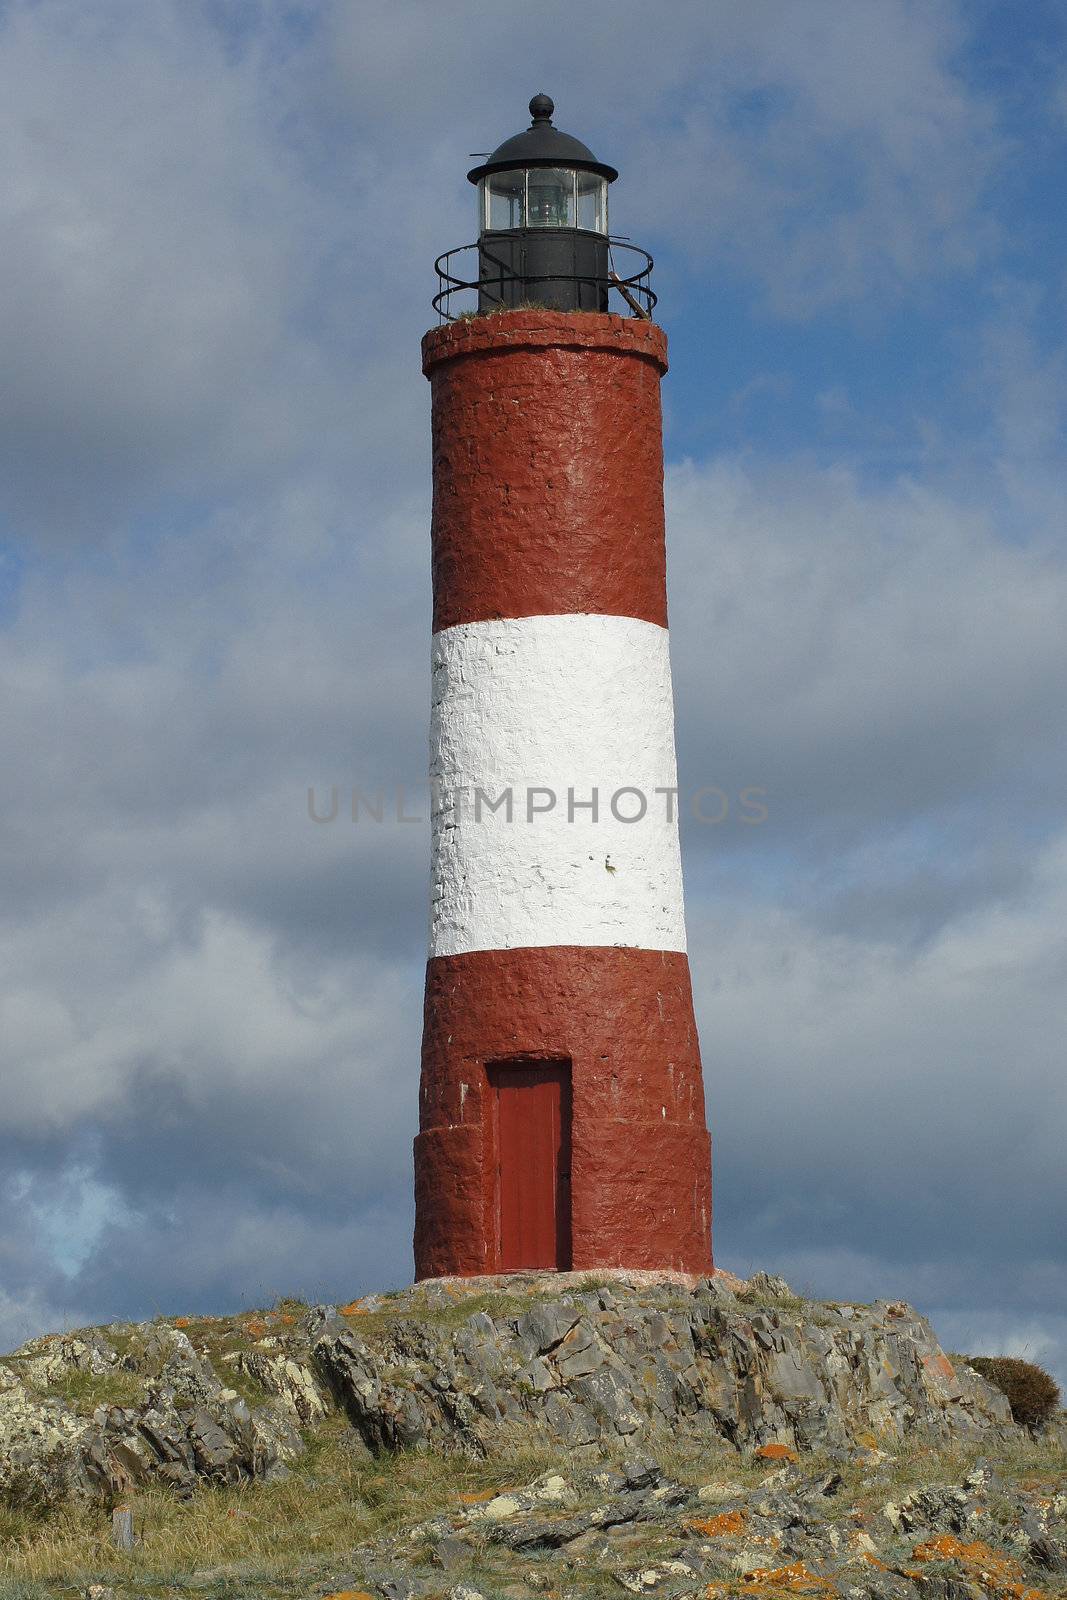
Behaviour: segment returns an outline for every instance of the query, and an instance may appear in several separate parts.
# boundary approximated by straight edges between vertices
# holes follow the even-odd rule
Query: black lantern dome
[[[563,166],[588,171],[613,182],[618,176],[617,170],[607,164],[598,162],[592,151],[581,141],[555,127],[551,120],[555,107],[549,95],[537,94],[528,103],[532,119],[530,128],[504,141],[489,155],[484,164],[469,171],[467,175],[469,181],[476,184],[486,175],[509,168],[536,166]]]
[[[648,316],[656,298],[648,281],[652,258],[627,242],[609,237],[608,188],[618,175],[616,168],[598,160],[586,144],[554,126],[552,99],[541,92],[530,100],[531,126],[504,141],[466,175],[478,191],[479,234],[476,248],[478,256],[478,279],[460,278],[446,265],[461,252],[448,252],[436,262],[441,286],[434,303],[443,317],[451,316],[452,296],[463,290],[477,290],[479,314],[531,305],[566,311],[607,311],[612,290],[635,315]],[[613,268],[612,249],[644,258],[640,270],[621,277]]]

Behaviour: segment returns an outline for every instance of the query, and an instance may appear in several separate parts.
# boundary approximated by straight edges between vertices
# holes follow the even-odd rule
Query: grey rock
[[[637,1410],[632,1384],[627,1382],[628,1375],[602,1369],[576,1381],[571,1386],[574,1393],[601,1425],[599,1432],[603,1435],[613,1433],[626,1437],[641,1431],[647,1420],[646,1409]]]
[[[389,1575],[377,1574],[369,1577],[383,1600],[417,1600],[425,1591],[425,1585],[409,1575],[397,1573]]]
[[[587,1533],[594,1524],[592,1514],[587,1513],[564,1519],[526,1518],[516,1524],[504,1524],[493,1526],[489,1536],[494,1542],[504,1544],[514,1550],[533,1550],[539,1548],[558,1548]]]
[[[110,1370],[118,1361],[118,1354],[99,1330],[90,1329],[58,1336],[49,1336],[27,1342],[12,1356],[13,1370],[35,1389],[46,1390],[72,1371],[100,1375]]]
[[[557,1386],[559,1380],[547,1363],[539,1357],[534,1357],[516,1374],[516,1382],[521,1385],[527,1385],[536,1393],[544,1393],[549,1389]]]
[[[447,1535],[438,1539],[432,1547],[431,1556],[434,1565],[445,1570],[449,1570],[468,1564],[472,1557],[471,1547],[465,1540],[451,1535]]]
[[[741,1293],[741,1299],[783,1298],[788,1299],[797,1298],[783,1277],[758,1271],[748,1278],[745,1289]]]
[[[749,1321],[742,1303],[708,1298],[703,1284],[679,1304],[648,1304],[614,1289],[609,1310],[598,1295],[536,1304],[522,1317],[495,1321],[481,1312],[459,1330],[410,1321],[370,1343],[326,1324],[314,1347],[313,1366],[373,1450],[433,1442],[468,1449],[491,1449],[494,1432],[504,1421],[539,1426],[574,1447],[612,1436],[646,1437],[684,1423],[698,1432],[717,1433],[740,1445],[785,1439],[805,1447],[847,1451],[856,1436],[871,1433],[898,1439],[919,1426],[942,1436],[1010,1426],[1005,1401],[978,1377],[963,1378],[951,1370],[927,1325],[908,1308],[893,1304],[842,1320],[821,1317],[818,1309],[760,1308]]]
[[[610,1470],[601,1470],[592,1474],[590,1481],[594,1487],[609,1495],[617,1494],[626,1487],[626,1479],[615,1472]]]
[[[591,1375],[603,1367],[609,1356],[608,1348],[597,1338],[594,1328],[583,1320],[576,1323],[552,1352],[553,1364],[564,1383]]]
[[[694,1292],[700,1299],[722,1302],[731,1302],[736,1303],[737,1293],[716,1277],[701,1280]]]
[[[198,1472],[204,1477],[225,1482],[236,1482],[240,1475],[233,1439],[227,1435],[206,1409],[200,1408],[194,1412],[188,1426],[188,1434]]]
[[[197,1355],[187,1335],[182,1331],[165,1324],[150,1324],[139,1330],[120,1365],[143,1376],[158,1390],[170,1390],[178,1400],[185,1403],[204,1404],[218,1396],[224,1386],[208,1362]]]
[[[562,1302],[549,1302],[545,1304],[536,1304],[517,1321],[519,1337],[531,1341],[533,1354],[543,1355],[558,1346],[579,1320],[581,1314],[577,1309]]]
[[[301,1351],[308,1352],[319,1338],[326,1334],[337,1336],[348,1330],[350,1325],[334,1306],[316,1305],[308,1310],[300,1320],[293,1332],[292,1341]]]
[[[632,1455],[622,1463],[621,1470],[625,1484],[631,1490],[656,1487],[662,1479],[662,1470],[658,1462],[648,1456]]]
[[[240,1372],[251,1378],[269,1393],[277,1397],[298,1424],[309,1425],[326,1416],[331,1408],[329,1395],[316,1379],[310,1367],[283,1351],[254,1350],[239,1353],[237,1365]]]

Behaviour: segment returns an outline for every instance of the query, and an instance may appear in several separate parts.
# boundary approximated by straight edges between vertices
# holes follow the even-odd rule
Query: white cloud
[[[145,928],[144,910],[117,897],[91,900],[4,942],[5,969],[11,974],[1,1008],[5,1091],[0,1129],[23,1138],[69,1132],[85,1121],[121,1121],[134,1083],[146,1074],[179,1092],[195,1114],[209,1115],[216,1102],[238,1117],[244,1097],[280,1119],[274,1138],[291,1144],[294,1165],[314,1146],[333,1163],[346,1161],[352,1135],[335,1121],[339,1099],[350,1107],[352,1128],[362,1123],[355,1108],[372,1104],[382,1124],[395,1123],[403,1080],[397,1078],[398,1046],[413,1060],[417,1057],[417,1030],[394,1019],[414,1015],[418,970],[366,953],[362,958],[302,960],[277,947],[277,941],[223,913],[206,911],[192,931],[176,925],[161,939],[166,912],[158,903],[148,909],[153,927]],[[293,1099],[302,1101],[301,1126],[291,1122]],[[363,1159],[379,1161],[363,1131]],[[414,1108],[414,1075],[406,1109]]]
[[[4,497],[21,527],[61,541],[129,512],[128,497],[233,484],[236,474],[268,471],[299,452],[313,412],[336,403],[325,361],[299,324],[301,302],[313,292],[311,270],[326,248],[328,219],[312,186],[300,180],[298,153],[280,134],[286,99],[260,56],[234,55],[197,8],[153,0],[135,6],[117,0],[89,9],[67,0],[13,5],[4,17],[0,134],[8,154],[0,206],[0,244],[5,262],[5,293],[0,312]]]
[[[690,779],[713,782],[716,771],[768,789],[779,826],[846,826],[850,817],[901,821],[994,792],[1025,804],[1060,766],[1064,742],[1049,733],[1063,727],[1067,642],[1060,622],[1067,599],[1067,561],[1054,526],[1012,543],[993,515],[914,477],[882,487],[864,485],[852,470],[740,458],[678,467],[668,473],[673,635]]]
[[[1067,837],[1039,856],[1031,889],[1011,902],[985,904],[948,921],[936,936],[910,950],[887,940],[825,932],[814,916],[708,897],[690,909],[691,957],[700,1007],[712,1121],[726,1118],[730,1140],[747,1150],[758,1146],[772,1171],[822,1173],[822,1187],[892,1196],[912,1217],[925,1191],[954,1196],[955,1215],[941,1219],[958,1240],[970,1225],[981,1230],[1026,1224],[1028,1237],[1055,1237],[1062,1150],[1067,1141],[1067,1102],[1058,1047],[1067,1022],[1063,980],[1067,959]]]

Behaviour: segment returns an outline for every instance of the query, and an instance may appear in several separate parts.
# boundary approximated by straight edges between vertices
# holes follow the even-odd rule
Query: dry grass
[[[205,1490],[184,1505],[160,1489],[130,1498],[141,1540],[135,1552],[121,1555],[111,1547],[108,1513],[100,1509],[67,1510],[47,1523],[0,1510],[0,1600],[53,1600],[80,1595],[90,1583],[109,1583],[122,1594],[155,1597],[187,1591],[233,1600],[263,1600],[328,1591],[342,1575],[359,1588],[361,1546],[385,1539],[450,1508],[459,1511],[461,1494],[495,1491],[527,1483],[549,1468],[570,1475],[576,1466],[552,1439],[519,1432],[490,1461],[416,1452],[368,1460],[340,1417],[318,1427],[310,1450],[285,1483]],[[842,1470],[843,1492],[826,1503],[827,1520],[859,1502],[875,1508],[918,1487],[960,1481],[980,1458],[990,1461],[1008,1482],[1022,1478],[1029,1484],[1061,1485],[1067,1472],[1067,1453],[1050,1441],[1021,1439],[941,1446],[914,1439],[891,1451],[877,1469],[862,1463],[843,1466],[817,1453],[800,1457],[803,1474]],[[694,1486],[718,1479],[753,1487],[776,1469],[723,1443],[674,1438],[644,1444],[670,1478]],[[487,1596],[508,1579],[508,1552],[487,1546],[471,1553],[479,1573],[478,1589]],[[632,1552],[612,1543],[615,1559],[653,1560],[659,1533],[645,1528],[632,1530]],[[568,1569],[568,1583],[578,1592],[603,1593],[603,1574]],[[451,1572],[444,1590],[462,1576]]]
[[[1005,1478],[1047,1479],[1062,1482],[1067,1469],[1067,1452],[1052,1439],[1032,1439],[1024,1435],[1003,1440],[989,1438],[940,1444],[912,1435],[893,1449],[888,1467],[890,1480],[893,1487],[958,1483],[981,1461],[991,1463]]]
[[[48,1386],[45,1393],[63,1402],[79,1415],[90,1416],[97,1407],[102,1405],[135,1406],[143,1402],[144,1388],[143,1380],[136,1374],[122,1370],[114,1370],[101,1374],[70,1370]]]
[[[483,1312],[495,1319],[520,1317],[530,1310],[535,1301],[531,1295],[497,1293],[471,1294],[462,1293],[449,1303],[428,1302],[407,1297],[393,1305],[387,1303],[377,1310],[352,1312],[344,1316],[352,1330],[361,1337],[372,1339],[377,1335],[386,1335],[403,1322],[413,1320],[439,1328],[460,1328],[475,1314]]]
[[[328,1571],[360,1546],[427,1518],[458,1500],[460,1493],[500,1488],[530,1480],[560,1458],[549,1444],[483,1462],[431,1454],[406,1453],[368,1461],[362,1452],[349,1448],[350,1430],[337,1418],[318,1427],[312,1446],[285,1483],[204,1490],[184,1504],[162,1489],[142,1491],[129,1497],[139,1535],[139,1546],[130,1554],[117,1553],[110,1544],[110,1517],[102,1508],[67,1509],[45,1523],[14,1513],[0,1513],[0,1596],[7,1600],[5,1584],[62,1585],[40,1590],[40,1594],[77,1594],[92,1582],[134,1585],[142,1595],[164,1589],[180,1577],[211,1573],[220,1584],[259,1585],[253,1592],[266,1595],[300,1569]]]

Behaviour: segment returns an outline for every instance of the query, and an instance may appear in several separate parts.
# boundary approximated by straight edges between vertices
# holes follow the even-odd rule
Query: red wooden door
[[[568,1270],[571,1258],[570,1175],[570,1064],[547,1062],[498,1063],[489,1069],[495,1104],[498,1241],[498,1269],[502,1271],[537,1268]]]

